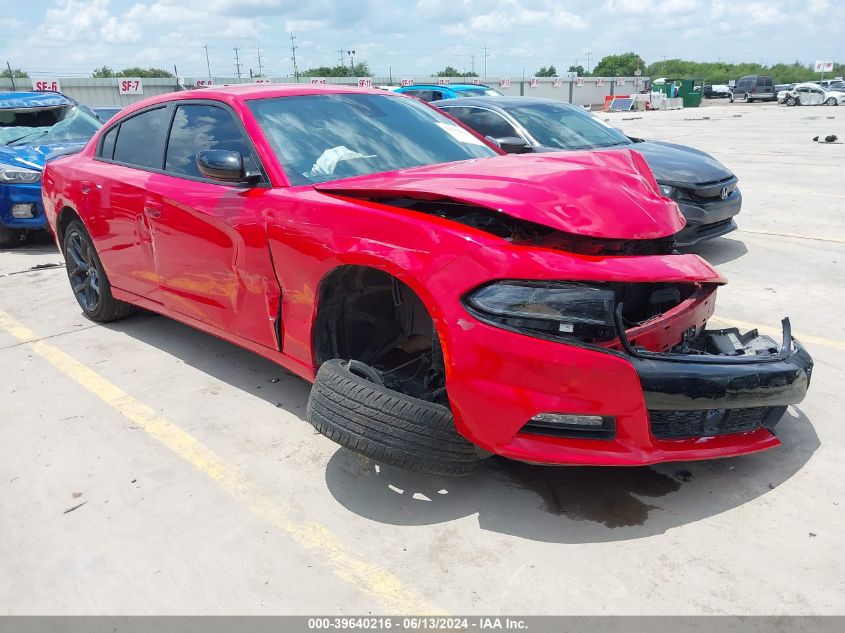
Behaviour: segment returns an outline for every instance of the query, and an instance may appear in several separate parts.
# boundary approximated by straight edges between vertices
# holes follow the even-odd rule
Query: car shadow
[[[145,311],[126,319],[102,325],[107,328],[118,331],[158,349],[201,371],[242,391],[258,397],[304,419],[310,384],[279,365],[252,352],[169,318]]]
[[[38,255],[53,254],[60,255],[59,251],[51,235],[45,231],[29,233],[20,243],[13,246],[0,247],[0,252],[20,254],[34,254]]]
[[[747,254],[748,250],[744,242],[738,239],[725,237],[714,239],[691,246],[677,248],[679,252],[685,254],[697,254],[713,265],[721,265],[735,260]]]
[[[536,466],[498,458],[487,459],[477,473],[467,477],[444,477],[419,474],[375,462],[339,446],[324,470],[327,488],[339,504],[358,515],[379,523],[409,526],[437,524],[477,514],[480,529],[546,542],[565,543],[607,542],[646,537],[725,512],[768,493],[798,473],[819,446],[819,440],[809,420],[800,409],[792,406],[776,428],[783,445],[773,450],[744,457],[633,468]],[[104,326],[150,345],[215,378],[304,419],[310,384],[262,357],[166,317],[145,313]]]
[[[706,461],[665,464],[647,467],[554,467],[530,465],[498,458],[489,458],[475,475],[459,478],[424,475],[380,464],[340,447],[326,468],[326,484],[336,500],[352,512],[379,523],[407,526],[438,524],[477,514],[480,529],[538,541],[566,544],[620,541],[659,535],[671,529],[723,513],[765,495],[792,477],[805,465],[820,444],[812,425],[800,409],[791,407],[777,427],[782,447],[749,456]]]

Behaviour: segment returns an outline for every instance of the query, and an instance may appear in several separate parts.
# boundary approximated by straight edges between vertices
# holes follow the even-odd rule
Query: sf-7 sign
[[[119,79],[118,87],[120,95],[139,95],[143,93],[142,79],[137,77],[135,78],[125,78]]]

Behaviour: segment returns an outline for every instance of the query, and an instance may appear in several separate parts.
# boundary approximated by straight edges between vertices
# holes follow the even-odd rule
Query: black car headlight
[[[465,299],[465,305],[481,319],[494,324],[521,331],[559,337],[574,337],[585,341],[613,339],[617,336],[614,319],[615,295],[612,290],[580,283],[560,282],[502,281],[483,286],[470,293]]]

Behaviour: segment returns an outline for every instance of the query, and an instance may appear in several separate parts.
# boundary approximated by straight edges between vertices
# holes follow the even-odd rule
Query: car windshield
[[[550,103],[536,103],[529,105],[516,105],[507,107],[508,113],[521,124],[530,135],[541,145],[565,150],[594,149],[622,145],[631,143],[630,139],[614,128],[605,124],[590,114],[573,108]]]
[[[498,91],[491,88],[478,86],[480,87],[452,88],[455,93],[462,97],[483,96],[504,96]]]
[[[75,105],[42,108],[10,109],[0,110],[0,145],[12,146],[66,142],[86,142],[103,125],[100,121]]]
[[[361,94],[325,94],[251,100],[249,106],[293,185],[302,185],[419,166],[495,156],[496,152],[470,133],[433,109],[413,99],[383,95]]]

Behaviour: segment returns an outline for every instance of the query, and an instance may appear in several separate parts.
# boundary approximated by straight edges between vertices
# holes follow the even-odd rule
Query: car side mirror
[[[196,160],[199,171],[205,178],[230,182],[255,182],[261,175],[246,172],[242,155],[238,151],[218,150],[202,150],[197,153]]]
[[[500,138],[492,138],[491,140],[501,149],[508,154],[517,154],[530,152],[533,150],[525,139],[518,137],[502,137]]]

